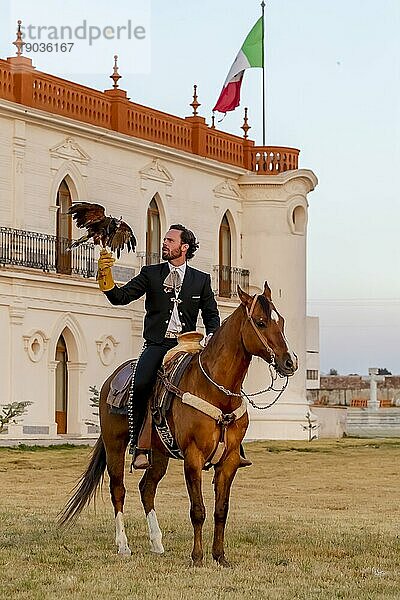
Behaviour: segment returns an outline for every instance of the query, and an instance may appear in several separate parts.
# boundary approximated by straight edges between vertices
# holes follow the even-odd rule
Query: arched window
[[[293,229],[295,233],[301,234],[305,234],[306,222],[306,212],[303,206],[299,205],[294,208],[292,213],[292,217]]]
[[[161,247],[161,227],[159,210],[155,198],[153,198],[150,203],[147,213],[146,249],[146,265],[155,264],[160,261]]]
[[[68,380],[67,363],[68,359],[66,343],[62,334],[57,342],[55,359],[57,363],[55,375],[55,420],[57,424],[57,434],[67,433],[67,406],[68,384]]]
[[[71,238],[71,231],[72,225],[71,216],[66,214],[72,203],[70,191],[64,179],[60,185],[58,190],[56,203],[58,207],[57,216],[56,247],[56,269],[58,273],[71,274],[71,253],[68,249],[68,243]]]
[[[220,226],[219,235],[219,296],[226,297],[231,297],[231,232],[228,220],[225,213]]]

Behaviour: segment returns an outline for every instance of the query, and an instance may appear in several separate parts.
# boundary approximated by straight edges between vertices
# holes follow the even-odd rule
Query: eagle
[[[99,204],[87,202],[74,202],[66,213],[71,215],[78,228],[87,228],[87,233],[78,239],[71,242],[69,248],[76,247],[92,238],[94,244],[109,248],[117,254],[118,260],[125,244],[128,252],[132,250],[134,253],[137,243],[135,236],[130,226],[120,218],[120,219],[110,216],[106,216],[104,207]]]

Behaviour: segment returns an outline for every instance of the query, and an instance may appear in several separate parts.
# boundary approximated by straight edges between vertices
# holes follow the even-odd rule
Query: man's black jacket
[[[168,262],[156,265],[144,266],[137,276],[121,287],[116,287],[104,293],[113,305],[124,305],[146,294],[144,328],[143,337],[148,341],[158,343],[163,341],[172,312],[174,304],[175,292],[168,293],[164,291],[164,281],[169,272]],[[210,275],[195,269],[187,265],[181,289],[178,297],[182,302],[178,304],[178,310],[182,326],[182,332],[195,331],[199,311],[201,311],[202,318],[207,334],[214,332],[220,325],[219,313],[212,289]]]

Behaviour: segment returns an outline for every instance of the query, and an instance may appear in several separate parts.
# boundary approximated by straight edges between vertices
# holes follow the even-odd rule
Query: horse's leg
[[[162,542],[162,533],[159,526],[155,510],[154,501],[158,485],[165,474],[168,466],[169,458],[165,456],[155,449],[152,456],[152,463],[151,468],[147,469],[140,481],[139,486],[142,504],[145,512],[149,531],[150,548],[152,552],[159,554],[164,554],[164,549]]]
[[[125,495],[124,476],[125,458],[125,454],[128,442],[127,430],[114,437],[106,435],[105,444],[106,450],[107,468],[110,480],[110,491],[112,502],[114,507],[116,534],[116,543],[119,555],[131,555],[131,551],[129,547],[125,531],[123,511]],[[103,435],[105,433],[103,427]]]
[[[190,499],[190,515],[194,533],[194,542],[191,556],[193,561],[194,566],[203,566],[202,528],[205,520],[206,513],[202,495],[202,469],[204,465],[204,461],[203,457],[196,446],[192,445],[185,454],[184,467],[186,483]]]
[[[230,566],[224,555],[224,536],[225,528],[229,507],[229,499],[231,486],[237,470],[239,462],[239,455],[235,456],[231,455],[222,464],[217,466],[215,470],[214,483],[215,502],[214,517],[214,535],[212,551],[213,558],[222,566]]]

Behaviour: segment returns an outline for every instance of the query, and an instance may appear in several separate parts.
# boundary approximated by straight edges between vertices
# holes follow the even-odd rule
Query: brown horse
[[[215,465],[214,486],[215,495],[213,557],[219,564],[228,565],[224,553],[224,532],[228,512],[230,489],[240,462],[239,449],[248,425],[247,411],[242,409],[241,387],[253,356],[258,356],[274,366],[278,374],[284,377],[292,375],[297,368],[297,360],[290,352],[284,334],[284,321],[273,304],[269,287],[266,281],[263,294],[252,297],[238,288],[241,304],[223,323],[199,355],[194,355],[184,372],[179,384],[180,389],[206,400],[205,404],[218,413],[225,415],[225,443],[222,456]],[[60,519],[61,524],[73,520],[92,498],[101,482],[106,466],[110,477],[110,491],[116,519],[116,542],[119,554],[131,554],[124,529],[123,510],[125,493],[124,480],[125,455],[129,437],[127,417],[110,413],[106,401],[110,383],[118,368],[103,385],[100,396],[101,435],[93,451],[90,463],[78,484],[77,490],[66,505]],[[221,439],[221,420],[187,404],[175,395],[167,421],[184,458],[184,472],[190,500],[190,516],[194,531],[194,543],[191,555],[194,565],[201,565],[203,560],[202,529],[205,518],[205,509],[202,496],[202,469],[215,452]],[[163,554],[161,535],[154,507],[154,500],[158,484],[166,472],[169,458],[157,434],[153,430],[152,441],[152,465],[145,472],[139,484],[141,499],[148,523],[151,551]]]

